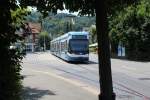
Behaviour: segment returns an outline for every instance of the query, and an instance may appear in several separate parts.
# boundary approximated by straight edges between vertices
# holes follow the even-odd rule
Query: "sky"
[[[77,16],[79,12],[70,13],[69,10],[65,9],[66,10],[57,10],[57,13],[65,13],[72,14]],[[27,8],[31,11],[37,11],[36,7],[27,6],[29,7]],[[17,5],[21,4],[19,3],[18,0],[15,1],[17,1]],[[65,5],[64,4],[64,6],[65,6]]]
[[[70,13],[68,12],[70,11],[66,9],[64,10],[57,10],[57,13],[64,13],[72,14],[77,16],[78,14],[78,12]],[[28,9],[31,11],[37,11],[36,7],[32,7],[28,6]]]
[[[65,9],[66,10],[61,10],[63,11],[59,10],[58,9],[57,13],[64,13],[72,14],[77,16],[78,14],[78,12],[70,13],[69,12],[69,10]]]

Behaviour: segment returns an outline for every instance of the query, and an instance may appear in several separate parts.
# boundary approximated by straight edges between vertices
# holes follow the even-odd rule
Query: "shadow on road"
[[[22,79],[32,76],[34,75],[22,75]]]
[[[67,63],[74,64],[99,64],[96,62],[92,61],[82,62],[84,61],[79,61],[77,62],[69,62]]]
[[[24,87],[22,93],[22,100],[37,100],[41,98],[46,95],[57,95],[55,93],[49,90],[41,90],[36,88]]]
[[[89,60],[88,64],[98,64],[98,62],[90,61]]]

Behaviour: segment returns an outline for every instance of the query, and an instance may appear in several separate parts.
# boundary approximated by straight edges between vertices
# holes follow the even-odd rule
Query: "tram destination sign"
[[[72,35],[72,39],[87,39],[87,36],[85,35]]]

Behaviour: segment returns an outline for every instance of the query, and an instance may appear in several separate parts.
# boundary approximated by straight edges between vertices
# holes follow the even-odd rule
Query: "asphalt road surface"
[[[95,94],[98,95],[100,91],[99,82],[98,63],[98,59],[96,54],[90,54],[90,58],[89,62],[83,63],[69,63],[53,55],[49,52],[42,53],[38,52],[40,53],[28,53],[24,59],[23,62],[23,70],[26,71],[35,71],[41,73],[46,73],[46,74],[50,73],[63,78],[64,80],[73,85],[77,85],[78,84],[82,85],[82,88],[91,93],[95,95]],[[117,95],[116,100],[150,100],[150,62],[138,62],[123,60],[115,59],[111,59],[112,69],[113,83],[113,87],[114,91]],[[29,64],[33,65],[29,67],[28,66],[24,66],[24,64]],[[48,85],[50,84],[45,84]]]

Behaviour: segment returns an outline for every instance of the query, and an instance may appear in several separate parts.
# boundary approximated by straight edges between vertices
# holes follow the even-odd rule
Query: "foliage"
[[[24,8],[23,9],[19,8],[15,10],[11,10],[11,17],[13,22],[12,23],[13,26],[15,26],[15,28],[19,29],[22,24],[23,22],[24,24],[25,16],[31,12]]]
[[[89,51],[93,53],[97,53],[97,48],[95,47],[91,47],[90,46]]]
[[[95,25],[91,25],[90,29],[89,27],[90,39],[90,43],[96,43],[97,41],[96,26]]]
[[[40,33],[39,37],[39,41],[40,47],[43,47],[44,49],[44,44],[46,46],[45,49],[50,49],[50,42],[51,40],[49,35],[48,32],[44,31]]]
[[[51,39],[55,38],[67,32],[72,30],[75,31],[82,31],[84,27],[89,27],[93,24],[95,24],[95,17],[81,16],[75,16],[74,19],[75,24],[70,23],[70,18],[67,16],[74,16],[70,14],[62,13],[54,14],[50,12],[47,17],[45,17],[42,21],[42,29],[43,31],[47,31],[50,35]],[[37,12],[31,12],[31,15],[28,15],[26,18],[27,21],[36,22],[40,22],[39,19],[40,21],[39,17],[41,16],[41,13]]]
[[[118,16],[116,16],[110,20],[110,34],[111,42],[114,47],[116,47],[116,51],[117,50],[117,46],[119,42],[122,42],[125,47],[126,45],[127,56],[129,59],[138,60],[150,60],[150,52],[149,54],[150,46],[149,44],[150,38],[149,30],[150,26],[150,8],[149,6],[150,2],[146,0],[142,0],[139,4],[133,6],[133,5],[127,7],[122,11],[120,12]]]
[[[72,12],[79,11],[80,14],[83,14],[87,15],[85,14],[94,15],[95,13],[95,0],[70,0],[72,1],[68,0],[47,0],[43,1],[39,0],[21,0],[21,2],[20,2],[22,7],[32,6],[36,6],[38,11],[42,12],[44,15],[44,16],[48,15],[48,11],[52,12],[57,13],[57,11],[58,9],[63,10],[64,8],[68,9]]]
[[[21,52],[16,48],[10,48],[10,46],[22,38],[16,34],[15,35],[16,28],[20,26],[24,15],[25,15],[26,11],[23,10],[17,6],[15,0],[2,0],[0,3],[0,15],[1,13],[0,20],[1,18],[0,24],[1,28],[0,29],[0,46],[1,44],[0,51],[0,55],[2,59],[1,58],[0,65],[0,100],[20,100],[21,84],[21,79],[22,79],[20,74],[21,66],[21,60],[23,57],[23,53]]]
[[[42,17],[42,14],[41,13],[36,11],[37,12],[33,11],[27,16],[25,16],[25,20],[28,22],[35,22],[35,23],[39,22],[41,17]]]
[[[92,20],[92,17],[75,17],[74,20],[75,23],[73,25],[70,21],[70,18],[66,17],[69,15],[67,14],[63,14],[65,16],[61,18],[58,17],[58,15],[56,15],[53,17],[52,16],[49,20],[49,16],[47,20],[46,18],[43,23],[43,29],[44,29],[50,33],[52,37],[50,38],[54,38],[60,36],[60,35],[69,31],[82,31],[84,27],[89,27],[93,24],[95,24],[95,22],[94,17]],[[62,15],[61,13],[61,15],[59,14],[61,17]]]

